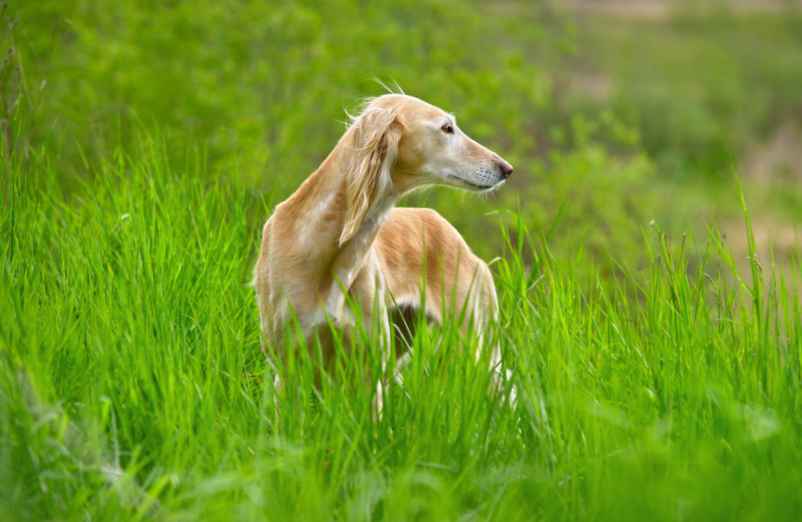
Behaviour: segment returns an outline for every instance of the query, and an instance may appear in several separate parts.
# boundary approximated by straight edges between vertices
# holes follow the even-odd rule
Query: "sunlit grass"
[[[732,174],[744,172],[743,155],[797,113],[800,102],[800,15],[678,16],[650,24],[564,15],[542,3],[429,0],[414,2],[100,2],[14,1],[0,11],[0,461],[0,520],[650,520],[799,520],[802,509],[802,332],[798,265],[784,252],[776,270],[751,231],[749,201],[757,229],[800,212],[794,178],[783,175],[780,183],[745,177],[746,198],[738,199]],[[515,164],[517,173],[501,191],[485,199],[438,188],[404,201],[439,210],[492,265],[502,314],[484,338],[500,344],[518,393],[515,408],[490,391],[490,372],[472,359],[477,340],[451,324],[417,328],[403,386],[391,386],[379,421],[373,408],[374,382],[382,364],[376,339],[361,332],[340,344],[336,369],[321,378],[317,352],[289,343],[289,357],[274,370],[262,356],[251,279],[262,224],[275,204],[292,191],[337,142],[346,110],[383,91],[376,78],[455,112],[465,130]],[[723,215],[728,235],[740,211],[744,247],[731,252],[715,229],[699,234]],[[279,393],[270,384],[280,371],[286,384]]]
[[[493,268],[503,311],[494,332],[513,371],[519,401],[513,409],[489,392],[489,372],[473,362],[471,342],[451,325],[418,329],[403,387],[391,387],[381,421],[374,421],[369,373],[380,367],[375,340],[356,336],[356,345],[343,347],[337,374],[315,386],[315,357],[298,350],[284,369],[287,386],[277,395],[259,347],[258,320],[249,280],[262,222],[271,205],[228,180],[208,181],[203,161],[170,162],[158,139],[93,170],[90,184],[63,195],[46,157],[5,161],[0,216],[0,518],[5,520],[154,518],[160,520],[234,519],[449,520],[609,519],[614,520],[793,519],[800,509],[802,426],[800,422],[802,345],[798,301],[754,262],[755,279],[743,281],[718,269],[732,263],[716,238],[694,244],[716,268],[688,267],[682,247],[650,229],[643,240],[646,264],[622,265],[619,275],[602,278],[584,255],[557,259],[540,238],[515,219]]]

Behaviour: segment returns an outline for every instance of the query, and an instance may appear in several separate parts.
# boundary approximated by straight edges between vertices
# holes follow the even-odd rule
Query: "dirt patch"
[[[566,10],[580,13],[612,15],[629,18],[646,19],[661,19],[666,17],[670,12],[672,8],[672,2],[661,1],[657,0],[637,0],[633,1],[621,0],[566,0],[568,1],[558,2],[556,7]]]
[[[724,8],[736,12],[781,12],[791,8],[802,8],[802,0],[711,0],[695,2],[684,0],[565,0],[551,3],[555,8],[579,13],[600,14],[625,18],[648,20],[662,20],[677,12],[707,10]]]
[[[752,226],[755,242],[758,264],[762,267],[764,276],[770,275],[772,268],[775,274],[783,279],[788,287],[798,291],[802,289],[797,261],[802,257],[802,226],[773,220],[769,218],[763,217],[754,221]],[[722,225],[721,229],[725,242],[731,250],[740,275],[745,280],[749,280],[751,271],[747,237],[743,221],[731,221]]]
[[[745,156],[743,164],[743,172],[746,177],[762,184],[768,184],[780,181],[790,181],[802,183],[802,129],[795,124],[789,122],[778,127],[768,140],[750,147]]]
[[[575,72],[568,77],[567,82],[568,91],[572,94],[597,102],[603,102],[608,101],[613,92],[613,82],[610,76],[602,73],[580,72]]]

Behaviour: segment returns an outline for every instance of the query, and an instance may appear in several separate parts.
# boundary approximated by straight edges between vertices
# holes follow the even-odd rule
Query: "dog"
[[[347,303],[356,303],[366,325],[379,325],[382,331],[384,357],[388,357],[387,346],[392,329],[391,312],[400,308],[418,310],[435,322],[464,309],[463,328],[473,327],[480,336],[499,311],[493,276],[486,263],[474,254],[456,229],[435,210],[420,208],[393,208],[402,196],[427,185],[446,185],[480,193],[497,190],[513,172],[513,167],[498,155],[470,138],[458,127],[454,116],[420,99],[404,94],[391,93],[367,100],[329,155],[289,198],[278,205],[263,227],[260,253],[254,271],[254,286],[260,315],[263,349],[271,357],[284,357],[285,332],[290,321],[296,320],[308,341],[328,330],[331,322],[345,329],[354,326],[353,308]],[[501,382],[501,353],[496,345],[490,358],[495,384]],[[330,350],[324,354],[328,363],[334,355]],[[381,408],[381,383],[376,397]]]

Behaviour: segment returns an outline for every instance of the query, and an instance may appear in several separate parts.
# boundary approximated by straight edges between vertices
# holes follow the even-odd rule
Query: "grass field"
[[[319,6],[293,2],[275,6],[254,2],[63,2],[12,2],[3,12],[5,58],[0,75],[0,520],[796,520],[802,513],[802,338],[797,246],[769,256],[759,243],[761,222],[794,226],[802,194],[792,169],[768,180],[745,173],[749,152],[802,109],[800,13],[739,15],[720,12],[678,16],[662,23],[578,18],[535,4],[508,2],[486,6],[435,0],[378,7],[338,0]],[[441,188],[408,202],[438,208],[492,266],[503,312],[492,332],[513,372],[519,400],[513,408],[488,392],[489,374],[469,356],[477,342],[451,325],[418,328],[404,386],[391,388],[382,419],[374,422],[365,374],[379,365],[375,339],[363,336],[342,355],[336,374],[314,387],[314,358],[300,349],[286,366],[288,389],[279,397],[259,348],[258,320],[250,279],[262,222],[326,153],[342,131],[343,110],[380,91],[375,76],[455,111],[467,131],[515,163],[516,175],[499,195],[485,199]],[[600,95],[576,79],[591,76],[608,85]],[[759,48],[745,35],[760,35]]]

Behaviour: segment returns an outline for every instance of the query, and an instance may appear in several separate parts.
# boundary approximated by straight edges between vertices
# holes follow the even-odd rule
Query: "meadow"
[[[267,3],[200,0],[192,2],[12,1],[1,9],[0,83],[0,520],[798,520],[802,509],[802,324],[800,320],[798,223],[802,191],[795,159],[776,165],[762,157],[782,128],[793,137],[802,113],[802,15],[799,10],[742,12],[720,7],[677,11],[658,21],[564,11],[546,3],[436,1],[369,3],[347,1]],[[493,269],[502,312],[490,335],[503,349],[519,399],[513,407],[488,391],[490,374],[468,356],[478,342],[451,324],[418,326],[403,387],[391,387],[382,418],[376,422],[364,374],[377,368],[376,340],[364,334],[344,348],[335,374],[314,386],[315,356],[299,348],[284,370],[292,384],[278,395],[259,346],[258,317],[250,283],[262,222],[320,161],[343,132],[344,111],[385,90],[376,79],[456,112],[463,128],[517,166],[509,184],[489,198],[439,188],[415,196],[404,203],[434,207],[453,223]]]

